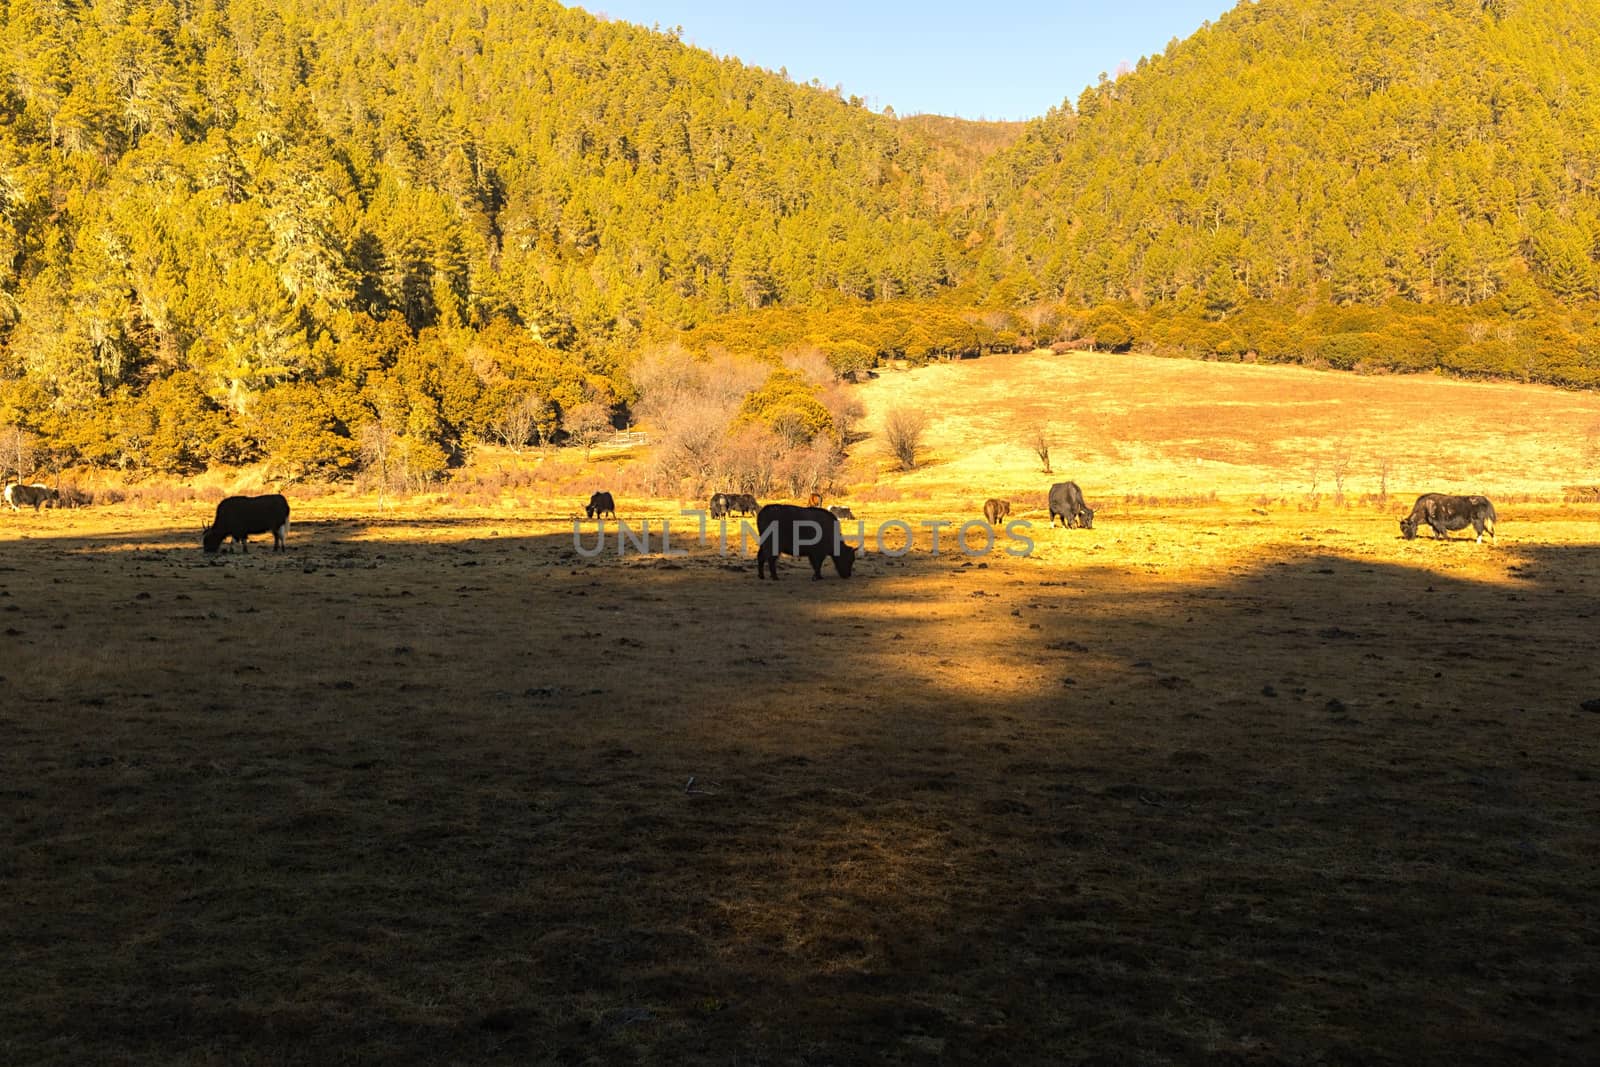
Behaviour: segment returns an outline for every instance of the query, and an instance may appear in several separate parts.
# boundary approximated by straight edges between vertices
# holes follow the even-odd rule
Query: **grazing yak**
[[[835,505],[828,508],[829,511],[840,520],[856,521],[856,518],[849,507],[841,505]]]
[[[590,518],[597,518],[603,514],[608,514],[615,519],[614,501],[612,495],[608,492],[601,491],[593,493],[586,507],[586,515]]]
[[[983,512],[986,522],[991,526],[996,526],[1005,520],[1011,512],[1011,506],[1008,500],[1002,500],[991,498],[985,501]]]
[[[823,558],[831,558],[840,578],[851,577],[856,550],[843,540],[837,517],[825,509],[782,504],[768,504],[760,509],[756,520],[759,532],[758,553],[758,580],[765,577],[765,569],[770,565],[772,579],[777,580],[777,561],[780,554],[807,558],[812,565],[815,580],[820,580]]]
[[[290,507],[285,497],[279,493],[254,497],[231,496],[218,503],[212,524],[203,527],[202,546],[205,553],[216,553],[225,539],[232,539],[246,553],[248,536],[252,534],[272,533],[275,551],[282,551],[289,526]]]
[[[709,506],[710,518],[718,519],[737,514],[744,515],[757,513],[760,506],[753,495],[741,493],[717,493],[710,498]]]
[[[1413,540],[1420,525],[1426,523],[1432,530],[1435,538],[1449,538],[1449,532],[1472,526],[1475,530],[1479,544],[1486,530],[1495,541],[1496,511],[1488,498],[1476,495],[1468,496],[1427,493],[1417,499],[1409,515],[1399,521],[1402,537]]]
[[[5,486],[3,493],[4,502],[15,511],[19,511],[22,506],[31,506],[37,512],[46,503],[55,504],[59,499],[58,491],[39,483],[30,484],[12,483]]]
[[[1074,481],[1053,484],[1049,492],[1050,519],[1052,527],[1058,515],[1062,520],[1063,528],[1071,528],[1076,524],[1085,529],[1092,528],[1094,511],[1087,506],[1080,488]]]

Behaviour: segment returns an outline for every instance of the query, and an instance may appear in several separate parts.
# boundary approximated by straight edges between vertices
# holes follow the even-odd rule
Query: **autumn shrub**
[[[445,426],[436,408],[424,401],[413,405],[407,416],[405,433],[399,438],[396,453],[402,478],[406,486],[413,491],[420,491],[438,480],[450,465],[451,455],[445,446]]]
[[[925,413],[919,409],[907,408],[898,408],[888,412],[885,419],[883,433],[886,448],[902,470],[911,470],[916,467],[918,451],[921,447],[928,421]]]
[[[64,418],[57,444],[68,458],[95,467],[134,473],[148,470],[150,462],[150,444],[157,431],[157,420],[151,407],[129,387],[120,387],[98,405],[74,410]]]
[[[1329,366],[1338,369],[1352,369],[1371,348],[1371,339],[1377,335],[1354,331],[1332,334],[1318,338],[1313,349],[1315,356]]]
[[[823,347],[825,352],[827,363],[836,377],[854,381],[858,376],[877,365],[877,352],[866,344],[856,340],[838,340],[825,343]]]
[[[177,474],[195,473],[214,463],[240,463],[255,458],[255,442],[236,425],[231,415],[206,394],[197,375],[190,372],[178,372],[151,383],[142,401],[149,408],[154,422],[146,454],[148,465],[155,471]]]
[[[291,479],[349,477],[357,465],[359,449],[349,429],[339,417],[323,390],[310,382],[293,382],[278,386],[263,393],[247,413],[246,422],[267,463],[269,477]]]
[[[823,435],[832,435],[835,431],[832,415],[818,397],[816,388],[795,371],[780,367],[773,371],[764,385],[747,395],[740,407],[738,418],[740,422],[764,425],[792,446],[808,443]]]
[[[1511,342],[1494,338],[1487,338],[1479,341],[1469,341],[1444,354],[1440,362],[1443,367],[1458,374],[1477,376],[1487,376],[1509,374],[1517,357]]]
[[[1096,308],[1087,315],[1085,321],[1085,333],[1094,338],[1096,347],[1111,351],[1125,351],[1131,347],[1136,337],[1134,323],[1118,309],[1109,305]]]
[[[1271,321],[1261,321],[1240,326],[1246,350],[1255,352],[1260,361],[1272,363],[1298,363],[1304,360],[1307,350],[1307,342],[1303,333],[1293,326]]]

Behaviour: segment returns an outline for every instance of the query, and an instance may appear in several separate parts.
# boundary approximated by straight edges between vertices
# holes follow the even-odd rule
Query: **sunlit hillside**
[[[1596,238],[1600,235],[1600,168],[1592,146],[1600,117],[1600,5],[1593,0],[1496,0],[1433,3],[1356,0],[1249,0],[1120,76],[1085,90],[1076,103],[1037,122],[1013,150],[994,161],[993,177],[1004,199],[998,239],[1011,265],[1048,294],[1084,301],[1172,302],[1215,317],[1246,299],[1280,299],[1318,292],[1338,303],[1378,304],[1388,298],[1469,305],[1505,299],[1515,311],[1536,294],[1593,301],[1597,292]]]

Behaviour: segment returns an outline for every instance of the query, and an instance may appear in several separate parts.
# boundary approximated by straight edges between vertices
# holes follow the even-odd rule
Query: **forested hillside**
[[[153,0],[84,4],[63,0],[11,0],[0,36],[0,372],[6,422],[23,422],[86,462],[177,468],[272,451],[315,428],[326,468],[347,464],[359,425],[377,419],[403,437],[430,440],[430,462],[485,434],[507,406],[535,393],[551,430],[582,404],[617,400],[617,368],[650,320],[681,326],[737,308],[932,295],[956,281],[960,254],[943,218],[971,199],[977,158],[943,148],[835,93],[688,48],[673,37],[542,1],[346,3],[335,0]]]
[[[1496,372],[1570,381],[1596,381],[1594,305],[1600,281],[1600,4],[1592,0],[1261,0],[1246,2],[1192,36],[1035,123],[1015,148],[995,159],[988,181],[1000,208],[983,271],[1022,301],[1059,298],[1081,306],[1117,302],[1145,315],[1144,337],[1202,348],[1315,354],[1325,338],[1342,333],[1376,334],[1361,345],[1331,341],[1329,361]],[[1284,333],[1309,307],[1322,309],[1323,324],[1308,334]],[[1356,310],[1343,330],[1337,308],[1377,308],[1395,300],[1403,304],[1393,316]],[[1253,325],[1215,329],[1249,308]],[[1420,321],[1427,343],[1419,352],[1413,334]],[[1402,327],[1394,337],[1382,337],[1391,320]]]
[[[597,434],[638,395],[628,369],[645,346],[674,340],[698,355],[819,356],[843,376],[893,356],[915,360],[1036,343],[1069,342],[1368,369],[1433,370],[1600,384],[1600,0],[1252,1],[1027,126],[869,113],[855,98],[690,48],[675,37],[541,0],[354,2],[347,0],[0,0],[0,427],[53,464],[178,472],[263,458],[282,476],[346,474],[366,455],[424,483],[483,440],[580,439]]]

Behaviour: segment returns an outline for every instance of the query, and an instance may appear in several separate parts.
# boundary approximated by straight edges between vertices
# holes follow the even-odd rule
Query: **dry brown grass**
[[[1563,485],[1600,482],[1592,441],[1600,410],[1600,395],[1547,388],[1475,383],[1416,376],[1363,377],[1283,367],[1203,363],[1146,356],[1081,352],[1004,355],[882,374],[862,389],[869,413],[862,429],[880,433],[882,412],[901,407],[926,411],[932,417],[924,439],[928,454],[902,484],[927,488],[938,496],[988,496],[1003,492],[1035,494],[1041,509],[1050,482],[1077,479],[1089,500],[1138,496],[1303,499],[1313,495],[1332,498],[1336,466],[1347,466],[1345,495],[1377,494],[1387,459],[1389,494],[1407,501],[1424,491],[1483,493],[1495,498],[1519,493],[1560,501]],[[1040,474],[1034,455],[1015,427],[1044,419],[1051,423],[1053,476]],[[888,469],[883,447],[868,443],[857,449],[859,469]]]
[[[761,584],[750,565],[700,548],[685,558],[575,556],[566,499],[535,507],[419,497],[388,515],[337,493],[297,506],[289,552],[201,557],[182,506],[0,515],[0,945],[0,1063],[1128,1063],[1590,1063],[1600,1043],[1596,768],[1600,755],[1593,649],[1600,585],[1595,506],[1545,503],[1538,475],[1482,484],[1528,494],[1503,508],[1500,545],[1398,539],[1397,505],[1299,511],[1303,487],[1210,490],[1163,466],[1177,429],[1143,417],[1153,436],[1080,445],[1111,465],[1055,463],[1101,506],[1093,531],[1043,531],[1031,559],[941,557],[865,558],[851,581],[810,582],[802,565]],[[967,495],[1047,479],[1011,433],[998,439],[1019,469],[986,480],[945,441],[945,465],[878,482],[854,501],[863,520],[960,518]],[[673,517],[677,503],[618,500],[625,517]],[[1081,427],[1114,418],[1080,402]],[[1556,405],[1589,400],[1533,391]]]

